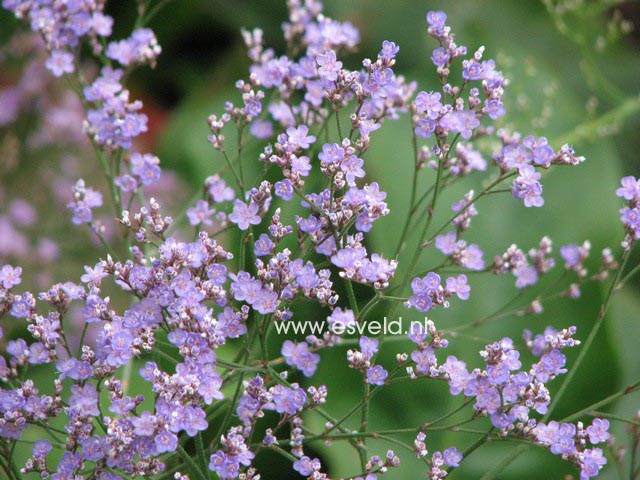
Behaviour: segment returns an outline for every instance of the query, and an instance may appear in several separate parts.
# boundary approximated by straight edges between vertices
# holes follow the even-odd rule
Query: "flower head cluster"
[[[436,273],[430,271],[427,275],[421,278],[417,277],[412,281],[411,286],[414,295],[404,304],[408,308],[414,308],[421,312],[425,312],[435,308],[438,304],[448,309],[449,303],[446,299],[451,296],[455,295],[462,300],[468,300],[470,293],[470,288],[467,282],[467,277],[463,274],[453,277],[447,278],[445,288],[441,284],[441,277]]]
[[[545,137],[536,138],[532,136],[528,136],[522,139],[518,133],[510,135],[500,130],[499,135],[503,144],[501,150],[495,153],[493,159],[500,167],[503,172],[515,171],[518,175],[513,182],[512,191],[514,198],[522,199],[526,207],[541,207],[544,203],[542,196],[542,186],[540,182],[541,174],[535,168],[547,169],[553,165],[577,165],[584,161],[584,157],[576,155],[571,147],[564,145],[557,151],[552,148]]]
[[[627,205],[619,211],[621,215],[620,219],[627,232],[627,237],[623,245],[627,250],[633,241],[640,239],[640,181],[631,176],[621,178],[621,187],[616,190],[616,195],[621,198],[627,201]]]
[[[373,360],[379,349],[379,341],[363,336],[359,340],[359,350],[348,350],[347,357],[350,367],[359,370],[364,374],[366,382],[372,385],[380,386],[384,384],[389,372],[380,365],[373,365]]]
[[[85,126],[85,130],[94,141],[103,148],[113,148],[120,147],[126,149],[131,148],[133,139],[147,131],[147,116],[140,112],[143,104],[139,101],[130,102],[129,91],[122,86],[121,82],[123,74],[123,70],[115,70],[105,67],[98,78],[88,87],[84,91],[85,100],[97,106],[87,111],[87,120]]]
[[[435,241],[435,246],[440,252],[448,257],[455,264],[471,270],[479,271],[485,269],[485,263],[483,258],[484,253],[476,243],[468,244],[465,240],[459,239],[459,234],[455,231],[451,231],[445,234],[436,236]]]
[[[153,31],[147,28],[136,29],[129,38],[119,41],[110,42],[106,50],[106,55],[110,58],[117,61],[124,66],[129,66],[135,64],[143,64],[148,63],[154,66],[157,56],[160,54],[161,50]]]
[[[73,212],[72,222],[77,225],[85,223],[91,223],[93,219],[92,209],[100,207],[103,205],[103,199],[101,193],[89,187],[86,187],[84,182],[81,178],[75,184],[73,192],[73,201],[68,204],[68,208]]]
[[[152,30],[137,27],[127,39],[107,42],[113,24],[101,0],[3,0],[3,4],[43,37],[48,52],[46,65],[55,76],[73,73],[81,64],[78,54],[86,40],[103,65],[96,79],[83,85],[84,129],[95,148],[108,180],[122,242],[113,249],[93,211],[103,205],[103,195],[78,179],[73,189],[72,224],[88,224],[111,253],[85,266],[79,281],[53,284],[36,295],[23,285],[23,268],[7,264],[0,267],[0,312],[26,324],[26,338],[10,336],[0,363],[0,439],[12,441],[54,424],[66,433],[58,463],[53,466],[52,443],[38,438],[22,472],[60,480],[89,477],[102,480],[157,476],[171,469],[177,452],[184,456],[190,436],[195,438],[200,459],[193,464],[224,479],[259,479],[254,466],[256,434],[261,447],[291,456],[294,471],[313,480],[328,480],[320,460],[304,449],[313,440],[346,439],[360,450],[362,480],[375,480],[401,462],[393,451],[369,457],[364,439],[375,433],[344,429],[343,420],[326,422],[324,432],[312,435],[307,415],[319,413],[328,396],[327,387],[306,384],[318,371],[321,350],[342,343],[345,328],[366,326],[367,313],[380,302],[398,299],[381,293],[393,283],[405,237],[395,254],[383,256],[372,248],[368,232],[390,212],[384,184],[369,180],[368,154],[376,131],[405,112],[411,116],[416,176],[425,165],[438,173],[424,218],[411,218],[423,202],[414,197],[406,227],[427,220],[415,259],[431,244],[446,257],[441,266],[413,279],[405,306],[423,312],[449,307],[449,298],[470,299],[467,275],[441,276],[442,269],[456,265],[471,270],[515,275],[517,289],[533,287],[555,264],[547,236],[527,254],[514,245],[486,268],[482,248],[463,239],[478,211],[475,202],[505,180],[514,179],[509,191],[529,208],[543,206],[541,172],[553,165],[576,165],[582,161],[567,144],[555,151],[545,138],[506,133],[490,125],[507,113],[502,100],[507,81],[481,47],[469,56],[466,47],[458,45],[442,11],[427,13],[427,33],[439,43],[430,55],[443,89],[423,92],[394,71],[400,48],[386,39],[376,55],[351,70],[347,53],[355,51],[360,37],[355,26],[325,17],[319,0],[288,0],[289,20],[282,25],[288,53],[284,56],[264,44],[262,31],[242,32],[251,62],[248,78],[236,82],[239,103],[225,102],[224,113],[208,117],[210,144],[223,155],[238,187],[229,185],[223,170],[207,178],[198,196],[184,211],[191,231],[173,231],[181,223],[164,214],[153,192],[165,181],[157,156],[133,151],[137,140],[148,128],[148,119],[122,82],[135,66],[155,63],[161,49]],[[440,364],[437,352],[450,344],[430,319],[410,327],[411,352],[397,354],[395,369],[387,370],[379,356],[383,339],[361,335],[346,355],[348,366],[359,372],[364,388],[363,406],[375,392],[401,379],[437,379],[447,383],[451,395],[463,394],[473,405],[471,420],[487,415],[500,437],[512,436],[542,446],[578,466],[583,480],[596,476],[606,461],[597,445],[610,439],[608,421],[596,418],[591,425],[537,421],[531,417],[548,413],[551,399],[546,383],[568,371],[563,349],[579,345],[575,327],[522,336],[536,360],[526,370],[510,337],[488,344],[480,352],[484,367],[469,370],[465,362],[452,355]],[[475,143],[476,138],[497,135],[502,143],[491,165],[499,171],[491,186],[476,195],[472,189],[451,206],[453,218],[428,238],[440,187],[490,167]],[[301,302],[312,302],[328,310],[330,332],[298,341],[284,340],[277,358],[269,357],[269,329],[299,321]],[[427,464],[427,478],[441,480],[464,459],[455,446],[428,456],[424,423],[414,441],[414,453]],[[620,212],[627,232],[625,248],[640,237],[640,181],[626,176],[616,194],[629,202]],[[567,272],[577,278],[563,296],[579,296],[579,285],[589,277],[585,265],[591,244],[565,245],[559,250]],[[15,224],[30,225],[37,221],[28,204],[12,204],[0,218],[0,255]],[[252,184],[244,175],[242,155],[247,133],[261,144],[257,158],[264,170]],[[37,386],[28,375],[30,366],[50,364],[57,374],[50,385]],[[218,412],[225,412],[217,438],[203,457],[201,438]],[[240,235],[237,258],[214,236],[231,227]],[[601,280],[618,265],[606,249],[599,272],[590,278]],[[238,155],[233,161],[227,153],[226,129],[236,128]],[[373,296],[361,309],[351,282]],[[14,116],[16,99],[0,97],[0,106],[9,105],[7,118]],[[129,391],[134,378],[143,379],[141,395]],[[73,339],[68,325],[75,320],[82,333]],[[412,276],[409,270],[399,287],[405,291]],[[349,308],[340,296],[342,283],[348,292]],[[139,359],[144,365],[136,373],[128,370]],[[366,407],[360,425],[368,428]],[[235,361],[226,359],[236,349]],[[175,479],[189,478],[177,471]]]
[[[53,0],[35,1],[27,0],[3,0],[2,6],[15,14],[17,18],[27,21],[33,31],[41,35],[50,54],[45,66],[56,76],[61,76],[66,73],[75,72],[74,57],[70,50],[77,47],[84,37],[90,39],[95,52],[100,51],[100,38],[111,36],[113,20],[110,16],[104,14],[104,1],[87,0],[60,4]]]

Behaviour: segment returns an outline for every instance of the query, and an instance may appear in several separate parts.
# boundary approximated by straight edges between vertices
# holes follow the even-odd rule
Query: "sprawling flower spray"
[[[155,64],[161,51],[153,31],[144,27],[154,12],[142,9],[135,29],[126,40],[110,40],[113,20],[104,13],[104,0],[44,1],[3,0],[3,6],[25,21],[42,40],[33,40],[52,76],[63,77],[79,98],[84,118],[76,121],[92,145],[107,182],[106,190],[78,178],[67,179],[69,222],[91,231],[105,251],[78,279],[52,285],[35,294],[22,289],[23,268],[7,263],[0,268],[0,316],[9,332],[17,320],[26,323],[30,339],[10,339],[0,360],[0,466],[12,480],[31,472],[56,479],[179,478],[260,478],[252,464],[258,451],[273,451],[291,460],[291,470],[311,479],[329,478],[327,467],[306,448],[315,442],[348,442],[360,464],[339,476],[372,480],[401,465],[395,451],[371,452],[366,439],[413,433],[414,443],[393,442],[424,463],[425,478],[441,480],[487,440],[510,439],[544,448],[577,466],[581,480],[596,476],[607,462],[602,446],[610,440],[608,419],[595,418],[587,425],[580,421],[585,411],[556,420],[547,384],[570,372],[555,399],[562,396],[573,373],[563,350],[582,347],[575,328],[523,333],[523,344],[537,360],[523,365],[516,340],[501,337],[463,360],[444,351],[454,339],[430,320],[409,330],[410,351],[398,351],[393,365],[377,358],[386,336],[345,339],[333,329],[297,342],[284,340],[279,353],[269,351],[267,338],[276,322],[297,322],[292,305],[311,301],[325,308],[327,326],[364,324],[379,303],[427,312],[453,307],[473,296],[473,283],[466,273],[512,274],[517,289],[529,288],[556,265],[549,237],[527,252],[513,245],[492,260],[465,236],[478,212],[478,199],[502,192],[532,208],[544,206],[542,175],[548,169],[584,161],[567,145],[550,145],[547,139],[494,128],[494,122],[507,113],[502,98],[508,83],[494,61],[457,44],[444,12],[426,14],[427,33],[436,41],[431,57],[441,84],[423,89],[393,72],[400,46],[384,40],[377,56],[350,70],[343,58],[359,44],[358,29],[323,16],[321,2],[289,0],[289,20],[282,26],[288,50],[284,56],[265,45],[260,29],[242,32],[251,63],[248,76],[236,83],[239,100],[208,119],[211,147],[221,153],[225,166],[210,176],[178,218],[167,214],[156,187],[164,177],[158,157],[139,149],[138,139],[149,127],[142,103],[132,97],[124,82],[134,67]],[[465,424],[488,417],[491,425],[472,446],[430,445],[429,430],[460,429],[446,423],[458,410],[407,429],[369,431],[368,403],[390,383],[421,379],[445,382],[452,396],[464,396]],[[367,234],[379,219],[391,213],[379,184],[368,179],[364,158],[381,127],[404,116],[410,117],[415,158],[410,203],[395,251],[373,253],[367,245]],[[640,181],[626,176],[616,194],[627,203],[620,211],[626,234],[620,261],[606,248],[599,271],[590,274],[584,263],[592,248],[588,242],[563,246],[560,251],[568,282],[553,292],[554,296],[577,298],[584,283],[610,281],[604,307],[584,345],[591,345],[615,288],[623,281],[628,255],[640,237]],[[351,346],[344,361],[362,378],[363,398],[340,419],[328,414],[323,405],[333,397],[325,386],[289,381],[296,371],[312,382],[324,351],[338,345]],[[486,186],[443,208],[450,220],[438,225],[434,219],[442,191],[472,175],[485,175]],[[30,222],[30,205],[12,204],[12,213],[1,218],[12,230]],[[14,464],[14,447],[30,432],[37,437],[26,465]],[[439,252],[441,264],[423,273],[413,269],[428,249]],[[56,375],[40,386],[29,374],[38,365],[49,364]],[[417,178],[432,169],[435,173],[430,189],[419,192]],[[128,395],[134,377],[147,383],[146,395]],[[399,254],[412,247],[410,232],[418,239],[408,264],[398,263]],[[485,153],[476,140],[492,136],[499,149]],[[238,248],[225,247],[222,234],[235,231],[240,240]],[[539,313],[545,298],[539,298],[515,314]],[[15,108],[0,115],[17,116],[21,91],[13,89],[10,100]],[[74,309],[81,311],[80,333],[67,325]],[[323,418],[324,428],[313,431],[306,423],[311,414]],[[344,423],[359,411],[362,419],[358,430],[347,428]],[[369,298],[359,303],[353,283],[363,284]],[[261,144],[260,154],[250,157],[245,147],[249,141]],[[113,209],[116,218],[98,219],[103,209]],[[100,70],[89,81],[91,61],[100,63]],[[467,368],[479,353],[482,368]],[[139,371],[131,371],[136,360],[145,361]],[[637,382],[621,394],[639,389]]]

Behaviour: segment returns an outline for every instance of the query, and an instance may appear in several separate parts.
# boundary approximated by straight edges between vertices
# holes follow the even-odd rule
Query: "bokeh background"
[[[436,76],[429,59],[434,43],[426,34],[424,16],[428,10],[445,9],[457,38],[472,51],[485,44],[485,58],[494,58],[511,83],[504,100],[509,114],[502,125],[529,134],[546,136],[555,148],[567,141],[588,160],[578,167],[552,169],[543,179],[545,208],[529,209],[506,195],[481,200],[468,239],[481,245],[488,261],[514,243],[524,249],[535,247],[543,235],[551,236],[555,247],[590,239],[594,251],[588,265],[596,271],[601,249],[609,245],[618,256],[623,232],[618,220],[619,200],[613,195],[621,175],[639,175],[640,168],[640,2],[576,1],[578,9],[563,16],[552,6],[539,1],[469,0],[454,2],[398,0],[325,0],[325,13],[332,18],[351,21],[361,32],[360,50],[343,60],[354,69],[363,57],[374,58],[383,39],[392,40],[401,46],[395,71],[417,81],[421,90],[437,89]],[[246,77],[248,64],[239,28],[263,28],[267,45],[285,51],[280,26],[288,14],[283,0],[190,0],[169,2],[150,23],[163,49],[157,68],[137,70],[129,83],[133,98],[142,98],[152,127],[144,141],[175,176],[174,213],[198,190],[204,179],[222,166],[222,160],[208,144],[206,119],[210,113],[222,113],[225,100],[238,101],[235,80]],[[555,415],[561,418],[623,388],[640,375],[640,302],[638,282],[632,282],[618,293],[608,318]],[[376,135],[367,158],[367,174],[387,192],[391,215],[377,222],[368,239],[370,250],[392,254],[408,203],[412,158],[409,121],[388,122]],[[538,316],[506,317],[453,339],[448,353],[462,356],[472,367],[481,365],[477,351],[486,343],[505,336],[520,339],[524,328],[540,333],[548,324],[558,328],[578,325],[578,338],[585,338],[598,313],[606,285],[588,285],[578,301],[565,300],[544,304],[544,312]],[[463,402],[460,397],[451,398],[444,383],[418,381],[386,387],[372,402],[370,430],[411,427],[436,418]],[[517,295],[512,278],[470,277],[473,300],[433,314],[437,325],[446,331],[491,313]],[[80,234],[71,233],[66,213],[40,211],[59,237],[62,250],[50,273],[54,280],[78,279],[84,263],[94,263],[99,249]],[[328,410],[339,416],[360,399],[359,374],[347,367],[344,347],[324,354],[313,384],[325,383],[329,388]],[[37,194],[33,180],[46,181],[41,168],[59,169],[58,159],[44,151],[41,156],[18,154],[18,163],[2,172],[1,212],[16,192],[33,199]],[[504,479],[558,479],[575,474],[575,469],[541,449],[530,448],[498,477]],[[477,479],[517,447],[513,443],[493,442],[474,453],[450,479]],[[356,472],[357,454],[339,443],[329,449],[317,443],[313,451],[336,477]],[[115,37],[128,36],[135,17],[135,2],[111,1],[107,9],[116,19]],[[280,458],[265,453],[255,460],[265,479],[301,478]],[[430,451],[455,445],[462,450],[477,437],[453,432],[430,433],[426,442]],[[403,468],[384,477],[392,479],[425,478],[424,465],[402,451]],[[607,407],[606,411],[630,418],[640,405],[637,393]],[[482,181],[471,179],[446,191],[440,205],[451,204],[472,188],[480,189]],[[27,127],[0,127],[1,163],[5,162],[8,139],[19,142]],[[0,38],[4,43],[20,27],[8,13],[0,12]],[[391,365],[397,352],[410,347],[406,342],[392,342],[382,350],[381,363]],[[537,290],[524,297],[522,304],[562,276],[558,267]],[[437,252],[423,255],[418,272],[440,262]],[[296,315],[321,318],[327,312],[305,305]],[[382,454],[393,445],[381,440],[369,442],[370,451]],[[0,71],[0,85],[9,85],[16,77],[16,69]],[[621,17],[637,30],[623,36],[616,33]],[[600,478],[627,478],[611,463]],[[612,421],[619,443],[628,441],[624,425]],[[307,424],[314,430],[322,429],[322,421],[311,415]],[[421,176],[424,190],[435,177],[429,171]],[[389,307],[380,307],[371,318],[388,315]],[[95,159],[89,156],[79,158],[91,168]],[[550,384],[552,396],[562,379]],[[444,212],[434,223],[443,222],[450,213]],[[570,366],[578,351],[568,352]],[[357,293],[364,299],[370,292],[358,289]],[[417,314],[406,314],[405,319],[420,319]],[[272,339],[276,349],[284,339]],[[481,420],[473,428],[485,428]]]

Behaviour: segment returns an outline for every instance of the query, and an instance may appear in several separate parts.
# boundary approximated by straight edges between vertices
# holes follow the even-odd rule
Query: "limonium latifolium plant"
[[[30,28],[9,53],[33,59],[19,83],[0,97],[0,126],[11,123],[30,105],[45,105],[44,128],[30,146],[56,145],[94,159],[89,171],[65,162],[57,171],[53,197],[70,196],[61,220],[73,241],[79,228],[87,230],[102,252],[81,274],[62,283],[46,284],[46,276],[27,280],[21,267],[36,264],[43,274],[59,253],[52,239],[39,238],[37,259],[25,254],[20,226],[29,225],[34,214],[29,204],[13,202],[1,228],[14,239],[2,247],[2,256],[24,259],[24,264],[0,262],[0,336],[5,335],[0,361],[0,468],[5,479],[33,478],[110,480],[140,477],[186,479],[260,479],[256,456],[268,454],[285,458],[290,475],[313,479],[341,478],[375,480],[413,460],[422,463],[423,478],[441,479],[463,467],[466,459],[488,442],[503,441],[535,446],[573,465],[580,480],[596,477],[611,460],[610,419],[590,413],[640,389],[640,381],[564,418],[554,416],[554,403],[571,394],[567,387],[596,336],[617,288],[638,270],[627,264],[640,234],[640,180],[626,175],[615,193],[620,199],[621,247],[604,248],[596,271],[587,270],[590,242],[563,245],[553,257],[552,241],[541,232],[539,246],[526,252],[514,244],[491,260],[467,236],[480,199],[500,193],[533,210],[544,206],[542,174],[560,167],[577,168],[586,159],[567,145],[553,145],[545,139],[494,126],[508,112],[502,97],[509,84],[495,61],[484,57],[484,48],[470,49],[458,43],[444,11],[426,11],[426,31],[434,47],[429,56],[439,82],[413,82],[394,72],[400,45],[384,40],[376,57],[351,65],[360,34],[352,24],[327,18],[318,0],[288,0],[289,18],[283,25],[286,53],[267,47],[260,29],[242,32],[250,63],[246,77],[236,82],[237,95],[208,118],[210,146],[218,162],[183,210],[175,203],[179,190],[187,190],[138,139],[150,126],[144,107],[127,89],[126,82],[136,68],[161,61],[161,47],[148,23],[163,3],[138,2],[138,18],[128,38],[112,40],[113,19],[105,13],[103,0],[3,0],[2,5]],[[584,284],[600,282],[607,293],[590,331],[549,327],[523,332],[522,338],[496,338],[479,349],[466,347],[450,355],[446,348],[464,338],[438,328],[438,313],[459,305],[474,295],[474,283],[497,275],[512,276],[515,290],[530,289],[553,268],[566,271],[547,298],[579,299]],[[461,400],[458,408],[395,430],[372,430],[368,407],[378,393],[397,382],[429,382]],[[367,174],[370,149],[387,124],[403,119],[412,123],[410,142],[415,157],[395,160],[413,164],[413,177],[405,179],[410,210],[390,212],[382,186]],[[328,406],[342,394],[313,381],[324,354],[347,347],[342,359],[362,385],[362,397],[337,417]],[[383,305],[391,319],[413,309],[426,317],[406,330],[405,343],[392,342],[390,332],[368,330]],[[402,218],[393,251],[371,251],[366,235],[387,214]],[[468,192],[451,204],[443,204],[442,194],[453,185],[464,185],[470,177],[483,178],[482,190]],[[344,471],[319,458],[318,448],[351,450],[352,460]],[[440,430],[477,435],[474,442],[431,443],[430,432]],[[321,325],[301,339],[282,335],[284,326]],[[317,303],[325,314],[315,319],[297,314],[299,304]],[[439,262],[426,272],[415,271],[425,251],[434,254]],[[627,418],[635,448],[640,440],[639,418]],[[518,314],[535,314],[543,308],[539,296]],[[395,449],[376,451],[372,439],[386,439]],[[393,363],[378,355],[382,348],[395,351]],[[572,366],[564,349],[581,350]],[[26,463],[17,464],[16,453],[29,449]],[[55,109],[43,98],[55,89]],[[418,177],[429,177],[429,187],[423,190]],[[561,383],[553,398],[547,385]],[[129,394],[133,382],[145,393]],[[13,335],[24,323],[28,335]],[[411,434],[410,444],[396,437]]]

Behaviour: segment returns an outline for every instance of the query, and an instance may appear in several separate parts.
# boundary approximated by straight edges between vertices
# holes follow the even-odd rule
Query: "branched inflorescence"
[[[581,480],[596,476],[607,461],[599,445],[610,440],[608,420],[596,418],[588,425],[548,419],[551,398],[547,384],[568,371],[564,348],[579,346],[575,327],[523,333],[523,344],[536,360],[525,368],[515,341],[505,337],[480,349],[482,367],[468,368],[467,361],[442,353],[457,336],[438,329],[431,319],[408,330],[411,352],[398,352],[393,366],[378,357],[385,335],[362,335],[350,342],[343,334],[366,323],[373,308],[385,300],[425,313],[469,300],[472,290],[466,273],[513,274],[518,291],[533,287],[555,266],[549,237],[527,253],[513,244],[490,262],[479,245],[465,239],[481,197],[505,191],[528,207],[542,207],[542,172],[558,165],[576,165],[585,160],[565,144],[554,150],[545,137],[524,136],[493,126],[507,112],[502,98],[508,83],[493,60],[484,60],[484,46],[471,53],[456,42],[443,12],[427,13],[427,32],[438,44],[430,56],[440,82],[438,91],[424,90],[394,72],[399,46],[384,40],[377,57],[349,70],[344,55],[355,51],[360,36],[355,26],[325,17],[317,0],[289,0],[289,20],[282,25],[288,52],[283,56],[265,45],[261,29],[242,32],[251,63],[249,77],[236,83],[241,103],[226,102],[224,114],[209,116],[210,143],[226,162],[221,171],[213,172],[184,212],[185,219],[165,214],[152,189],[164,174],[155,155],[138,151],[138,139],[148,128],[148,118],[123,82],[136,65],[155,65],[161,50],[143,11],[129,39],[110,40],[113,20],[104,13],[104,1],[4,0],[3,4],[40,36],[44,64],[56,78],[64,76],[81,100],[86,117],[80,125],[94,148],[108,185],[104,192],[75,177],[68,205],[73,225],[87,225],[105,249],[100,260],[87,266],[79,281],[58,282],[38,293],[21,290],[23,269],[6,263],[0,270],[0,316],[25,322],[30,339],[10,339],[0,360],[0,465],[10,478],[17,479],[12,446],[32,430],[38,438],[22,471],[60,480],[84,478],[107,480],[145,476],[202,479],[260,478],[252,464],[257,453],[266,450],[285,456],[301,476],[317,480],[329,478],[327,466],[307,452],[306,445],[317,440],[350,442],[360,459],[360,470],[349,472],[349,478],[374,480],[401,463],[394,450],[370,457],[365,440],[403,432],[414,435],[413,446],[396,440],[424,464],[426,478],[441,479],[463,462],[466,454],[453,447],[428,454],[428,423],[389,433],[369,431],[368,402],[390,383],[423,379],[445,382],[452,396],[464,395],[468,422],[488,417],[492,427],[482,438],[513,439],[542,447],[579,467]],[[382,126],[405,115],[411,117],[415,175],[434,169],[433,186],[420,198],[414,183],[410,208],[397,252],[372,252],[366,235],[390,210],[380,184],[367,178],[365,156]],[[322,352],[340,344],[350,344],[345,363],[362,377],[363,399],[344,418],[334,418],[323,407],[335,394],[322,385],[307,385],[322,362]],[[585,264],[592,246],[587,242],[559,248],[570,284],[515,309],[512,314],[540,313],[544,302],[555,297],[579,298],[584,282],[606,280],[612,270],[618,283],[622,267],[605,248],[599,270],[591,275]],[[284,340],[279,356],[269,352],[268,334],[278,325],[299,322],[293,305],[310,301],[325,309],[324,328],[300,341]],[[623,245],[627,253],[640,237],[640,181],[626,176],[616,194],[628,203],[620,212],[627,232]],[[444,210],[450,219],[438,228],[432,221],[442,190],[478,172],[487,172],[486,188],[470,191]],[[119,231],[122,245],[113,242],[95,213],[110,202],[116,212],[108,227]],[[416,262],[429,249],[443,262],[428,272],[414,272]],[[51,363],[56,377],[46,385],[36,385],[30,370]],[[412,262],[399,261],[409,233],[418,231]],[[84,79],[92,61],[81,51],[84,44],[101,67],[91,82]],[[495,137],[500,148],[487,156],[475,140]],[[324,418],[324,430],[314,433],[305,422],[310,414]],[[233,250],[218,235],[233,230],[241,241]],[[354,412],[363,412],[359,429],[346,428],[345,423]],[[64,323],[80,308],[80,334]],[[363,306],[354,294],[354,282],[371,297]],[[261,153],[249,159],[244,145],[257,141]],[[130,383],[144,380],[146,394],[131,394]],[[236,130],[237,146],[224,132]],[[25,205],[15,221],[29,217]],[[259,163],[257,178],[247,162]],[[304,376],[298,383],[289,380],[298,371]]]

